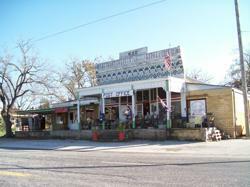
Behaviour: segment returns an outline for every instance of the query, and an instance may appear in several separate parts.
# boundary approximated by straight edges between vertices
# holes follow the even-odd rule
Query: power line
[[[158,4],[162,3],[168,0],[160,0],[158,1],[157,1],[147,4],[134,8],[117,13],[112,15],[100,18],[89,22],[72,27],[67,29],[50,34],[48,34],[44,36],[37,39],[32,39],[31,42],[33,43],[53,37],[58,36],[56,35],[64,34],[64,33],[79,29],[86,26],[100,22],[116,17],[133,12],[137,11],[138,10],[142,9]]]

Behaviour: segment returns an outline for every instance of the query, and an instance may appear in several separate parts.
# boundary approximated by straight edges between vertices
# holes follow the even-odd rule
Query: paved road
[[[137,145],[133,151],[117,149],[99,149],[85,149],[83,152],[75,149],[60,149],[40,150],[20,148],[15,150],[13,147],[7,148],[7,147],[0,149],[0,186],[174,186],[250,186],[250,157],[246,156],[230,155],[220,156],[205,154],[200,155],[198,150],[196,154],[175,153],[171,153],[159,151],[152,152],[152,151],[141,152]],[[212,142],[211,146],[217,147],[221,144],[213,144]],[[41,147],[44,141],[37,141]],[[188,148],[193,146],[187,143]],[[146,150],[148,146],[143,146]],[[150,146],[154,146],[152,142]]]

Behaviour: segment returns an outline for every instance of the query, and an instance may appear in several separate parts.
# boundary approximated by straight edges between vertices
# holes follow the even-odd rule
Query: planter
[[[98,132],[94,131],[93,133],[92,131],[92,140],[94,141],[98,141],[99,136]]]
[[[119,132],[118,135],[118,140],[120,141],[124,141],[125,139],[125,132]]]

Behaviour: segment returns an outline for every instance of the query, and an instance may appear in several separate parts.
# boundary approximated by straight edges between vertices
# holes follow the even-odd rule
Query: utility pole
[[[242,87],[244,102],[244,110],[245,116],[246,132],[246,136],[248,137],[250,136],[249,131],[249,125],[248,108],[248,103],[247,92],[246,77],[246,73],[244,64],[243,49],[241,34],[240,23],[239,17],[238,0],[235,0],[235,10],[236,16],[237,30],[238,36],[239,54],[240,59],[241,73],[242,83]]]

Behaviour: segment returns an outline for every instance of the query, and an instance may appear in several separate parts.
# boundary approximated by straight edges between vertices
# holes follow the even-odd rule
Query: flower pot
[[[92,140],[94,141],[98,141],[98,138],[99,136],[97,132],[92,132]]]
[[[119,132],[118,137],[119,142],[120,141],[124,141],[125,139],[125,132]]]

